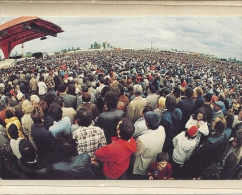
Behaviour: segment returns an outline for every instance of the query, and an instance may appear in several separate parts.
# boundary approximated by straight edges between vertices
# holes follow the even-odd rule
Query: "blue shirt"
[[[65,117],[61,119],[63,120],[56,122],[55,120],[53,125],[49,127],[49,130],[53,136],[56,136],[56,134],[62,131],[63,131],[68,134],[71,134],[71,121],[69,117],[65,116]]]

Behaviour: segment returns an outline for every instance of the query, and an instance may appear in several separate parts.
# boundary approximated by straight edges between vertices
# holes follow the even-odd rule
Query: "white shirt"
[[[13,152],[15,156],[19,159],[21,158],[21,154],[19,150],[19,144],[20,142],[23,138],[18,137],[17,140],[13,139],[10,140],[10,145]]]
[[[47,92],[47,88],[46,84],[42,81],[38,83],[39,93],[39,95],[43,95]]]
[[[193,152],[196,146],[196,140],[194,139],[187,139],[189,138],[185,136],[185,131],[183,131],[175,137],[173,138],[173,142],[174,148],[172,157],[175,162],[182,165],[185,161],[189,159]]]

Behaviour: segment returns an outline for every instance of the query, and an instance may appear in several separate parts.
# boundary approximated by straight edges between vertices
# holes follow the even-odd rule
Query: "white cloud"
[[[119,47],[150,48],[152,40],[153,46],[162,49],[175,49],[193,51],[204,53],[208,53],[216,56],[225,58],[232,57],[242,60],[242,17],[50,17],[52,18],[44,17],[42,19],[48,19],[62,28],[65,32],[58,34],[58,37],[54,38],[48,36],[46,41],[35,40],[25,43],[25,52],[29,51],[33,52],[42,51],[56,51],[61,49],[74,47],[87,48],[95,41],[99,43],[107,41],[112,45]],[[21,46],[17,46],[13,49],[12,53],[16,52],[21,53]],[[2,18],[0,21],[1,24],[9,20],[9,18]]]

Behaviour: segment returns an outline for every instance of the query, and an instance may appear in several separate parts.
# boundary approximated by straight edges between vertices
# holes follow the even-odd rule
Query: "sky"
[[[195,52],[213,55],[220,58],[235,58],[242,61],[242,17],[173,17],[168,17],[160,16],[158,17],[40,17],[54,23],[62,28],[64,32],[59,34],[55,37],[47,36],[46,40],[37,39],[24,43],[24,53],[29,52],[50,52],[59,51],[63,49],[73,48],[88,49],[95,41],[101,44],[106,41],[111,45],[117,47],[125,48],[144,49],[151,48],[152,41],[152,48],[157,48],[161,50],[167,50],[176,49],[182,51]],[[22,54],[21,44],[12,49],[12,54]],[[6,17],[0,17],[0,25],[14,18]],[[3,59],[3,54],[0,49],[0,54]]]

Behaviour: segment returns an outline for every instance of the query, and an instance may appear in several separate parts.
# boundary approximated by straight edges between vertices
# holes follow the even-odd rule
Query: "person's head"
[[[197,87],[196,90],[197,97],[198,96],[202,96],[204,92],[203,91],[201,87]]]
[[[156,130],[159,127],[161,119],[160,116],[153,111],[149,111],[145,113],[144,116],[146,123],[147,127],[152,130]]]
[[[67,89],[67,86],[65,84],[61,84],[60,86],[59,84],[58,91],[60,93],[65,93]]]
[[[169,160],[169,154],[166,152],[161,152],[157,154],[156,157],[156,162],[160,167],[161,165],[162,169],[166,167]]]
[[[134,89],[133,85],[129,85],[128,88],[128,92],[133,93]]]
[[[36,153],[31,143],[25,139],[22,139],[19,143],[19,149],[21,156],[24,160],[28,162],[32,162],[35,161],[36,157]]]
[[[0,101],[0,111],[5,109],[6,107],[6,101],[2,99]]]
[[[30,101],[32,105],[34,105],[39,104],[40,100],[40,98],[36,95],[31,95],[30,97]]]
[[[144,114],[149,111],[153,111],[153,108],[150,106],[145,106],[144,108],[140,110],[140,116],[143,117],[144,117]]]
[[[239,108],[238,120],[241,121],[242,121],[242,107]]]
[[[188,98],[192,98],[193,94],[193,89],[189,87],[188,86],[185,90],[185,96]]]
[[[105,83],[105,81],[104,77],[100,77],[99,80],[100,83],[103,84]]]
[[[196,136],[198,131],[198,127],[194,125],[195,126],[191,126],[185,133],[185,136],[189,138],[194,139]]]
[[[48,112],[50,115],[54,120],[55,121],[57,122],[61,120],[63,116],[63,112],[61,107],[56,103],[52,103],[49,108],[48,111]]]
[[[9,126],[8,131],[8,133],[12,139],[16,139],[15,140],[19,137],[18,130],[17,126],[13,123]]]
[[[143,90],[141,85],[135,85],[134,89],[134,93],[136,96],[140,96],[141,95]]]
[[[13,112],[11,110],[7,109],[5,113],[6,118],[9,119],[15,116]]]
[[[75,117],[75,121],[76,120],[78,125],[81,126],[83,126],[87,127],[91,125],[93,117],[93,115],[90,109],[86,108],[82,108],[76,113]]]
[[[202,121],[200,120],[205,121],[206,121],[205,109],[202,107],[198,109],[193,116],[193,119],[198,121]]]
[[[58,96],[55,101],[55,103],[57,103],[60,107],[64,107],[64,98],[62,96]]]
[[[231,128],[231,130],[234,122],[234,115],[228,112],[225,113],[225,118],[227,126],[227,128]]]
[[[104,86],[101,92],[101,97],[105,97],[106,94],[109,90],[110,92],[110,87],[108,86]]]
[[[40,126],[43,125],[44,119],[44,114],[42,108],[40,106],[36,106],[32,113],[31,112],[31,117],[33,121],[36,126]]]
[[[224,103],[220,101],[217,101],[213,103],[213,107],[215,111],[216,112],[220,111],[220,109],[221,111],[224,105]]]
[[[24,100],[25,98],[24,94],[20,92],[17,94],[17,100],[20,102]]]
[[[220,168],[218,164],[216,163],[213,164],[209,167],[204,170],[201,176],[201,180],[219,180],[220,178]]]
[[[242,129],[240,129],[236,131],[234,137],[234,139],[232,145],[234,148],[238,148],[242,146]]]
[[[167,110],[172,111],[176,108],[176,97],[173,95],[168,95],[166,98],[165,105],[167,109]]]
[[[43,100],[44,101],[46,102],[47,106],[51,106],[49,105],[54,102],[56,98],[56,95],[55,94],[51,92],[47,92],[44,97]]]
[[[22,104],[22,110],[24,114],[31,114],[33,112],[34,108],[30,101],[26,100],[24,100],[24,102]]]
[[[155,93],[156,91],[155,87],[153,85],[149,85],[148,88],[149,93]]]
[[[120,91],[120,95],[123,95],[125,91],[124,86],[122,84],[118,84],[118,87]]]
[[[160,97],[158,103],[159,108],[166,108],[165,102],[166,104],[166,98],[162,97]]]
[[[175,86],[173,89],[173,95],[177,98],[179,98],[181,95],[181,91],[179,87]]]
[[[91,94],[87,92],[82,94],[82,98],[83,102],[90,102],[91,98]]]
[[[127,119],[124,118],[120,120],[117,126],[117,133],[118,137],[122,139],[127,141],[132,137],[135,130],[133,123]]]
[[[85,84],[84,83],[81,87],[82,91],[82,93],[88,92],[88,86]]]
[[[224,118],[219,116],[214,120],[214,121],[212,125],[212,129],[214,130],[216,134],[220,136],[224,131],[226,127],[226,122]]]
[[[212,98],[212,94],[210,93],[208,93],[206,94],[204,100],[205,98],[205,102],[211,102]]]
[[[115,93],[111,91],[108,91],[105,96],[104,99],[104,101],[109,111],[110,110],[115,109],[117,108],[118,100],[118,95]]]

